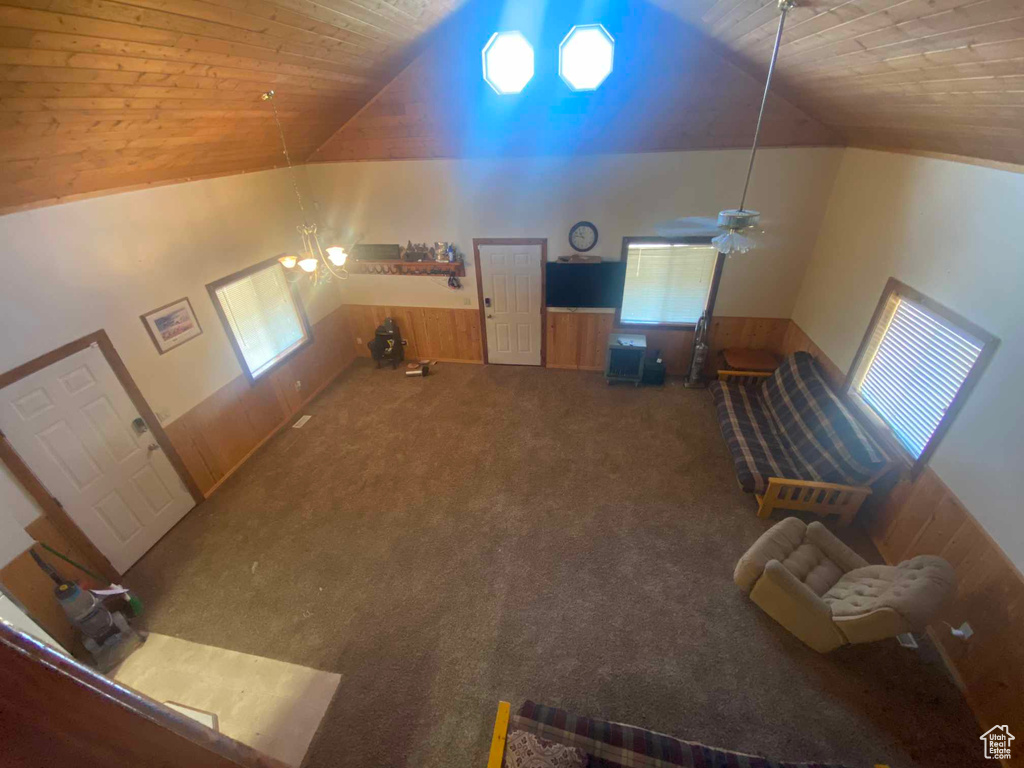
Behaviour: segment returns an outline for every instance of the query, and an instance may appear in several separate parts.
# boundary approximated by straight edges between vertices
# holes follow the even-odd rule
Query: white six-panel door
[[[0,390],[0,428],[23,460],[119,573],[126,570],[195,505],[193,499],[149,431],[137,435],[131,423],[140,416],[98,347],[94,344]]]
[[[538,244],[523,245],[479,245],[481,277],[483,289],[486,339],[489,362],[498,364],[541,365],[541,341],[543,332],[541,311],[542,303],[542,246]]]

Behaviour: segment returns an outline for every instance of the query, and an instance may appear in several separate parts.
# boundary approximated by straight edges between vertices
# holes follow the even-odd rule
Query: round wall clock
[[[570,230],[569,235],[569,242],[571,247],[577,251],[582,252],[587,252],[594,248],[598,240],[598,231],[595,225],[590,222],[582,221],[573,226]]]

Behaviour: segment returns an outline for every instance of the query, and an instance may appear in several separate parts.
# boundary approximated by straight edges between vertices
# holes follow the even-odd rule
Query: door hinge
[[[61,509],[65,509],[64,508],[60,501],[56,497],[52,496],[51,497],[51,498],[56,505]]]

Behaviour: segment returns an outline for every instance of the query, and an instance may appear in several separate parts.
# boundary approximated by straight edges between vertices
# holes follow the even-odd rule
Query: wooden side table
[[[778,367],[780,360],[775,354],[766,350],[739,348],[727,348],[722,351],[723,368],[730,370],[758,372],[772,372]]]

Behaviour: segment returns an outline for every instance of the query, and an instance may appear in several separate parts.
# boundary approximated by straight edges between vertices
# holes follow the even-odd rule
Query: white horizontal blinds
[[[281,267],[277,263],[218,289],[216,293],[252,376],[256,377],[269,368],[279,359],[305,340],[306,334]]]
[[[924,307],[905,298],[897,297],[889,322],[856,388],[856,392],[889,426],[900,441],[916,459],[921,455],[979,356],[983,345],[968,333],[956,328]]]
[[[631,244],[628,249],[621,318],[623,322],[656,324],[695,323],[704,312],[718,255],[717,248],[709,246],[653,244]]]

